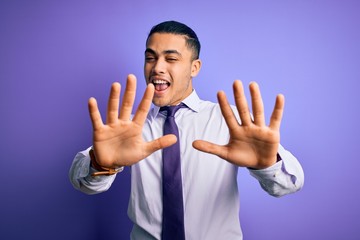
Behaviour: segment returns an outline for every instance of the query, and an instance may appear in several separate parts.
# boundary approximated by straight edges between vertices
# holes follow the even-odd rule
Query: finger
[[[252,110],[254,119],[254,123],[259,126],[265,126],[265,122],[264,109],[263,103],[258,83],[252,82],[249,86],[251,96],[252,106]]]
[[[94,98],[90,98],[88,102],[88,106],[91,122],[92,122],[93,130],[96,130],[102,127],[103,125],[103,124],[100,112],[99,111],[96,99]]]
[[[130,74],[129,76],[128,74],[127,81],[124,96],[122,100],[121,111],[120,109],[119,119],[124,120],[129,120],[131,115],[135,98],[136,92],[136,78],[134,75]]]
[[[148,84],[142,99],[134,116],[133,121],[138,124],[142,125],[145,121],[147,115],[149,111],[154,93],[154,85],[152,84]]]
[[[207,141],[201,140],[195,140],[192,145],[196,149],[203,152],[213,154],[219,156],[220,158],[227,159],[227,151],[225,147],[220,145],[215,144]]]
[[[224,118],[229,129],[231,130],[234,128],[239,126],[239,124],[234,114],[233,110],[232,110],[225,94],[223,91],[219,91],[217,96],[221,111]]]
[[[248,106],[242,83],[241,81],[237,80],[236,80],[233,85],[234,97],[235,102],[241,121],[241,125],[247,126],[251,124],[253,124],[252,123]]]
[[[152,141],[147,143],[145,149],[147,155],[149,155],[156,151],[170,146],[177,142],[177,139],[175,135],[173,134],[168,134]]]
[[[108,102],[107,117],[107,121],[105,121],[109,124],[114,123],[118,120],[119,102],[120,96],[120,91],[121,87],[119,83],[116,82],[112,84],[109,96]]]
[[[269,127],[272,129],[279,131],[283,114],[284,107],[285,103],[285,99],[283,95],[281,94],[279,94],[276,98],[274,109],[271,116],[270,121]]]

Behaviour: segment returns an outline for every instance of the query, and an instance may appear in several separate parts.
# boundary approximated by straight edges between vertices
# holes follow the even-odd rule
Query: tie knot
[[[167,113],[167,117],[174,117],[175,113],[181,108],[183,108],[187,106],[183,103],[178,104],[180,105],[172,106],[165,106],[160,108],[160,111],[166,111]]]

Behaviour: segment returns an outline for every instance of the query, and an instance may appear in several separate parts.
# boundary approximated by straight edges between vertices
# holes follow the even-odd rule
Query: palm
[[[244,127],[245,129],[242,128],[237,131],[230,132],[230,138],[229,142],[225,147],[227,151],[227,156],[224,158],[238,166],[253,167],[261,168],[261,165],[267,165],[266,162],[273,160],[277,153],[277,149],[279,142],[279,134],[275,133],[270,129],[255,129],[258,127],[249,127],[251,128]],[[261,159],[265,164],[260,162]]]
[[[156,150],[172,145],[176,141],[176,137],[171,135],[164,136],[151,142],[145,142],[142,137],[142,128],[151,104],[154,91],[153,86],[149,85],[146,90],[137,110],[132,120],[130,119],[134,101],[136,89],[136,79],[134,75],[129,75],[121,107],[119,113],[120,84],[114,83],[112,86],[109,98],[106,124],[103,123],[97,105],[96,101],[93,97],[89,101],[89,111],[93,126],[93,145],[98,164],[104,167],[110,167],[129,166],[143,159]]]
[[[119,123],[114,124],[110,125],[106,125],[102,128],[94,131],[94,137],[93,144],[97,157],[97,159],[101,160],[103,166],[115,164],[124,166],[125,165],[131,165],[139,160],[144,158],[146,154],[144,152],[144,143],[141,137],[141,126],[135,124],[130,121],[124,121],[120,120]],[[134,151],[125,151],[128,149],[132,149]],[[120,149],[124,149],[120,152],[119,151]]]
[[[253,120],[251,117],[241,82],[237,80],[234,84],[234,93],[236,105],[241,121],[241,125],[237,120],[223,92],[219,92],[218,98],[222,113],[229,128],[230,136],[229,143],[223,146],[199,140],[194,142],[194,147],[202,151],[214,154],[230,162],[239,166],[257,168],[264,168],[269,166],[276,162],[276,157],[280,139],[280,135],[279,131],[284,104],[284,100],[282,94],[277,97],[275,106],[271,117],[269,126],[265,125],[263,105],[260,92],[258,86],[254,83],[250,85],[251,96],[253,109]]]

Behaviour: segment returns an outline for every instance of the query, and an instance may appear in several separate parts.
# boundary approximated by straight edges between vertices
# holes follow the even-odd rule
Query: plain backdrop
[[[300,160],[305,172],[305,186],[300,192],[281,198],[268,196],[246,169],[240,169],[238,179],[241,203],[240,216],[245,240],[276,239],[282,240],[325,239],[358,239],[360,235],[359,186],[359,122],[360,112],[358,95],[360,76],[360,4],[356,0],[251,1],[246,0],[230,1],[118,0],[99,1],[0,0],[0,238],[5,240],[22,239],[55,239],[99,240],[128,239],[132,224],[126,215],[130,188],[130,172],[128,168],[118,176],[111,189],[106,193],[89,196],[74,190],[68,179],[68,171],[75,154],[91,145],[91,125],[87,110],[87,99],[92,96],[98,99],[101,112],[105,112],[108,93],[112,82],[117,81],[123,84],[128,74],[133,72],[138,78],[138,103],[144,89],[143,65],[146,36],[152,26],[164,20],[177,20],[185,23],[196,31],[202,44],[201,58],[203,62],[201,73],[194,80],[195,87],[201,98],[216,101],[216,92],[223,89],[232,101],[232,82],[240,78],[247,86],[252,80],[259,83],[264,98],[267,120],[271,113],[276,94],[283,93],[287,99],[281,131],[281,143]]]

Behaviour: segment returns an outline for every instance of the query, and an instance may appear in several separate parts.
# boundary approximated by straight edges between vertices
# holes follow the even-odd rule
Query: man
[[[153,27],[146,42],[144,73],[148,85],[138,108],[133,117],[131,115],[136,89],[136,78],[132,75],[128,76],[126,87],[121,106],[119,106],[120,84],[114,83],[111,88],[105,125],[103,122],[94,98],[89,99],[89,111],[93,126],[93,147],[77,154],[70,170],[70,178],[75,188],[89,194],[105,191],[110,187],[117,173],[125,166],[131,166],[131,194],[129,203],[128,214],[134,225],[131,235],[133,239],[171,239],[243,239],[238,215],[239,209],[239,197],[237,185],[237,175],[238,167],[247,167],[252,175],[260,182],[261,187],[271,195],[280,196],[297,191],[303,186],[304,178],[302,168],[294,156],[279,144],[280,136],[279,130],[284,106],[284,98],[281,94],[277,96],[269,127],[265,123],[263,105],[259,88],[255,82],[250,84],[252,107],[252,116],[250,113],[241,81],[235,81],[233,86],[236,107],[230,106],[224,92],[218,92],[218,104],[201,100],[193,89],[192,80],[200,71],[201,63],[199,58],[200,44],[194,31],[182,23],[168,20]],[[169,225],[171,218],[166,214],[179,206],[168,208],[167,183],[165,165],[173,165],[170,159],[165,159],[167,149],[171,149],[178,144],[180,151],[181,165],[175,170],[180,172],[180,196],[173,198],[174,202],[181,198],[179,221]],[[178,137],[173,134],[164,134],[170,112],[161,111],[167,106],[179,106],[180,102],[184,105],[175,114],[175,121],[178,127]],[[149,112],[151,101],[155,105]],[[179,176],[177,171],[172,178]]]

